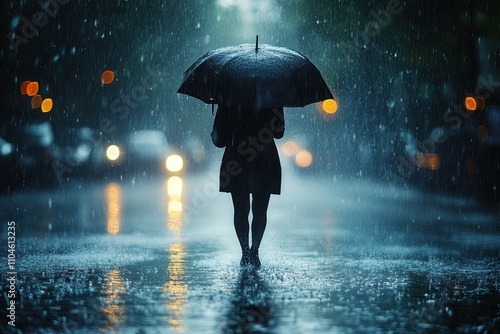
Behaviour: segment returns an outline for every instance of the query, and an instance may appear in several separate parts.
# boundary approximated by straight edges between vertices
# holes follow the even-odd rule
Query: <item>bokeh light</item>
[[[479,125],[477,128],[478,135],[479,139],[483,142],[485,142],[488,140],[489,134],[488,130],[485,126]]]
[[[184,163],[183,159],[180,155],[174,154],[172,155],[170,155],[166,160],[166,167],[168,171],[173,172],[178,172],[182,170]]]
[[[295,157],[295,161],[298,166],[302,168],[306,168],[312,165],[313,161],[313,156],[311,152],[305,149],[298,152]]]
[[[23,95],[27,95],[27,86],[32,82],[28,80],[24,81],[23,81],[20,87],[21,94]]]
[[[175,199],[180,199],[181,194],[182,196],[183,182],[181,178],[177,176],[173,176],[168,179],[167,184],[167,190],[168,196],[173,197],[177,198]]]
[[[41,108],[42,112],[46,113],[51,111],[53,107],[53,103],[52,99],[48,98],[47,98],[43,100],[41,104]]]
[[[112,161],[116,161],[120,156],[120,150],[118,146],[114,145],[110,145],[107,149],[106,151],[106,155],[108,159]]]
[[[26,87],[26,92],[28,96],[33,96],[37,94],[39,89],[39,85],[38,82],[34,81],[36,82],[30,82]]]
[[[439,155],[435,153],[418,153],[416,157],[415,158],[415,162],[417,166],[418,167],[433,170],[435,171],[440,169],[441,165],[441,159]]]
[[[474,96],[470,95],[465,98],[465,99],[464,103],[467,110],[472,111],[480,111],[484,110],[485,106],[485,99],[479,96]]]
[[[323,111],[329,114],[333,114],[337,112],[338,108],[338,105],[336,101],[332,99],[328,99],[328,100],[323,101],[322,105]]]
[[[477,105],[476,100],[472,97],[468,96],[467,98],[466,96],[465,103],[466,109],[470,111],[475,111],[477,107]]]
[[[104,84],[109,84],[113,82],[115,75],[113,71],[109,70],[105,70],[101,75],[101,82]]]
[[[35,95],[31,98],[31,108],[34,109],[38,108],[40,107],[42,103],[42,99],[41,95],[37,95],[39,94]]]
[[[441,160],[440,162],[440,157],[438,154],[432,153],[431,154],[427,154],[427,164],[429,169],[434,170],[439,170],[440,168]]]
[[[282,145],[282,150],[285,155],[289,157],[292,157],[296,155],[299,151],[299,145],[294,141],[291,140],[286,142]]]

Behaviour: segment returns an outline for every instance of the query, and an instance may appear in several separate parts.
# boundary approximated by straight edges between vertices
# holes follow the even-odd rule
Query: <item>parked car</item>
[[[180,145],[180,150],[185,158],[185,167],[187,171],[196,172],[205,169],[210,162],[208,151],[202,141],[197,137],[191,136]]]
[[[132,133],[125,138],[122,142],[118,142],[108,145],[105,150],[105,154],[108,166],[113,170],[121,174],[130,174],[146,176],[151,174],[153,175],[166,172],[177,173],[183,170],[184,166],[184,159],[181,155],[176,153],[173,148],[169,145],[163,132],[156,130],[140,130]]]
[[[83,127],[79,128],[73,128],[61,130],[56,133],[57,143],[61,150],[61,157],[60,162],[64,171],[65,176],[70,177],[92,177],[99,173],[101,167],[104,160],[100,156],[103,151],[102,145],[99,141],[97,137],[96,131],[88,127]]]
[[[463,122],[460,127],[447,124],[434,128],[426,138],[420,141],[409,132],[405,132],[401,137],[404,149],[403,156],[406,163],[405,170],[402,174],[412,183],[433,191],[441,191],[466,196],[474,197],[488,204],[498,205],[499,201],[500,173],[500,107],[492,106],[484,109],[486,122],[480,121],[471,117]]]
[[[19,187],[52,187],[58,185],[60,181],[60,175],[57,167],[60,159],[60,151],[55,143],[53,130],[49,122],[25,124],[17,130],[12,138],[13,151],[12,184]]]

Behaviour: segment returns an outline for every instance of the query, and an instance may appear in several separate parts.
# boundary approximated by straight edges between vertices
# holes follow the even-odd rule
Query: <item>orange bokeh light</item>
[[[427,161],[429,169],[434,170],[439,170],[440,168],[441,163],[440,156],[437,154],[431,153],[433,154],[428,154],[427,159],[429,161]]]
[[[465,102],[466,109],[470,111],[475,111],[477,107],[477,105],[476,100],[472,97],[468,96],[470,97],[466,97]]]
[[[21,94],[23,95],[27,95],[27,86],[32,82],[28,80],[24,81],[23,81],[20,87]]]
[[[328,99],[328,100],[323,101],[322,105],[323,111],[329,114],[333,114],[337,112],[338,108],[338,105],[336,101],[332,99]]]
[[[484,110],[485,106],[485,99],[479,96],[467,96],[464,101],[466,109],[470,111],[480,111]]]
[[[109,70],[105,70],[101,75],[101,82],[104,84],[109,84],[113,82],[115,75],[113,71]]]
[[[41,108],[42,112],[46,113],[47,112],[51,111],[53,106],[53,102],[52,99],[48,98],[45,98],[41,104]]]
[[[39,85],[38,82],[34,81],[36,82],[31,82],[27,85],[26,90],[27,95],[29,96],[33,96],[37,94],[39,89]]]
[[[488,129],[484,126],[480,125],[477,127],[478,135],[479,139],[484,142],[488,140],[489,134]]]
[[[294,141],[286,141],[282,146],[282,150],[285,155],[289,157],[295,156],[299,151],[299,145]]]
[[[295,157],[295,161],[298,166],[302,168],[306,168],[312,165],[313,159],[312,153],[307,150],[302,150],[298,152]]]
[[[37,95],[39,94],[35,95],[34,95],[31,100],[31,108],[34,109],[41,107],[42,99],[41,95]]]
[[[440,169],[441,165],[441,160],[439,155],[435,153],[418,153],[416,157],[415,158],[415,162],[417,166],[417,167],[429,169],[435,171]]]

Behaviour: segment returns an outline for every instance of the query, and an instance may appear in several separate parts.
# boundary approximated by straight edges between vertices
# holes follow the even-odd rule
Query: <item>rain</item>
[[[196,0],[174,1],[148,0],[62,0],[20,1],[6,0],[1,3],[0,129],[1,309],[0,332],[9,333],[500,333],[500,24],[500,2],[472,0],[415,1],[403,0]],[[229,76],[223,72],[251,62],[240,58],[237,66],[206,66],[207,73],[194,78],[189,93],[182,89],[192,65],[212,50],[247,45],[260,71]],[[221,189],[248,167],[245,158],[257,172],[244,172],[252,191],[247,240],[238,231],[237,198]],[[260,191],[252,190],[258,179],[275,184],[264,217],[265,232],[259,247],[244,249],[242,240],[254,243],[262,217],[258,212]],[[223,110],[236,113],[234,133],[226,143],[214,134]],[[275,144],[281,174],[276,174],[275,165],[252,162]],[[305,57],[319,73],[294,71],[290,55]],[[283,66],[272,65],[265,51],[274,47],[293,50],[273,57]],[[254,121],[266,119],[266,131],[251,132]],[[303,94],[310,98],[304,103],[279,100]],[[228,164],[230,145],[242,145]],[[274,121],[283,106],[284,123]],[[293,88],[288,76],[299,82]],[[253,154],[243,156],[242,147]]]

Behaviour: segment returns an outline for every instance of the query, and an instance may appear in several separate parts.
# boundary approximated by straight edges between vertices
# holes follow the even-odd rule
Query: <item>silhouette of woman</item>
[[[219,106],[214,122],[213,129],[211,134],[214,145],[218,147],[225,147],[220,170],[219,191],[231,193],[234,209],[234,226],[242,251],[242,257],[240,262],[242,266],[251,265],[259,268],[261,264],[258,254],[258,250],[267,224],[267,210],[271,194],[280,194],[281,188],[281,167],[277,149],[273,138],[283,138],[285,126],[283,108],[277,108],[255,109],[237,106],[233,107]],[[252,194],[252,223],[251,227],[252,237],[252,244],[249,248],[249,230],[250,194]]]

